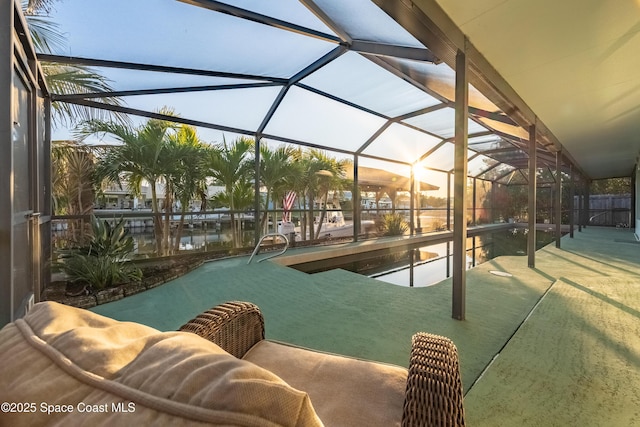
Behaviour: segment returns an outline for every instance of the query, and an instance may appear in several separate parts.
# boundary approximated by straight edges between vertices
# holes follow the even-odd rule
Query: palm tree
[[[314,175],[312,191],[316,197],[320,196],[320,204],[322,208],[314,238],[319,238],[322,225],[326,216],[328,197],[329,191],[339,191],[345,189],[349,185],[349,181],[344,176],[346,167],[349,161],[345,159],[337,160],[328,156],[323,150],[311,149],[308,154]]]
[[[59,141],[53,144],[51,157],[53,209],[54,213],[60,215],[87,215],[92,212],[95,199],[95,193],[93,185],[96,166],[95,154],[91,148],[73,141]],[[80,219],[78,224],[74,221],[68,221],[67,238],[77,244],[84,228],[84,220]]]
[[[219,193],[213,197],[213,202],[219,206],[234,206],[236,210],[243,210],[252,206],[254,202],[254,187],[252,182],[245,178],[242,178],[234,184],[231,192],[227,192],[227,191]],[[243,241],[241,229],[241,223],[237,224],[236,223],[234,214],[232,213],[231,221],[232,227],[232,241],[235,249],[243,246]]]
[[[291,161],[294,155],[295,150],[292,146],[282,145],[273,150],[269,148],[265,143],[260,148],[260,182],[266,189],[266,193],[264,205],[265,207],[261,223],[261,228],[266,232],[266,228],[268,216],[267,210],[270,202],[273,200],[274,206],[274,211],[277,207],[277,201],[284,196],[287,191],[291,189],[290,184],[293,172]]]
[[[181,125],[177,132],[169,135],[166,155],[173,166],[170,173],[165,176],[167,184],[167,194],[170,187],[174,198],[180,205],[180,221],[176,230],[173,251],[178,252],[180,239],[184,225],[184,219],[186,211],[192,199],[206,192],[206,172],[204,160],[208,147],[203,144],[198,137],[195,128],[187,125]],[[167,230],[165,222],[165,236]]]
[[[307,230],[313,230],[313,202],[315,195],[314,191],[315,175],[316,170],[314,165],[305,151],[300,148],[294,149],[293,158],[291,165],[292,177],[291,188],[297,193],[298,208],[302,208],[302,215],[300,219],[301,236],[303,240],[307,240],[307,235],[313,232],[307,233]]]
[[[301,229],[303,239],[306,239],[308,226],[310,240],[319,238],[320,230],[326,214],[326,204],[329,192],[335,190],[341,190],[347,187],[349,181],[344,178],[345,169],[349,160],[337,160],[328,156],[324,150],[310,149],[304,153],[301,149],[297,151],[294,166],[298,170],[296,180],[298,185],[297,190],[303,206],[307,206]],[[319,195],[320,203],[323,207],[316,231],[313,229],[314,219],[314,205]]]
[[[85,137],[92,134],[110,134],[122,143],[110,148],[99,162],[96,175],[99,182],[105,180],[116,183],[120,185],[123,178],[127,181],[129,187],[136,195],[140,194],[143,181],[147,182],[151,186],[152,200],[152,210],[154,214],[154,229],[156,241],[156,248],[159,254],[167,252],[163,243],[163,229],[160,215],[161,209],[159,204],[156,185],[163,182],[167,167],[167,162],[172,163],[171,159],[164,155],[163,150],[166,151],[166,140],[168,132],[176,126],[171,122],[154,119],[150,119],[143,125],[136,128],[118,123],[92,120],[83,123],[77,131],[78,135]],[[161,114],[170,115],[174,113],[170,110],[165,108],[160,110]],[[165,210],[169,212],[170,206],[165,205]]]
[[[225,187],[226,198],[230,211],[232,230],[232,236],[234,247],[238,247],[242,240],[238,238],[239,231],[235,219],[235,211],[241,208],[234,203],[238,200],[234,196],[234,191],[237,190],[236,183],[248,182],[253,172],[253,163],[248,161],[251,149],[254,145],[254,141],[246,137],[240,137],[231,144],[227,144],[226,140],[223,139],[223,143],[217,145],[210,151],[206,160],[207,175],[213,178],[216,182]]]
[[[95,168],[95,157],[90,147],[85,146],[74,141],[55,141],[52,147],[52,189],[54,213],[61,215],[83,215],[91,212],[94,202],[94,189],[92,185]]]

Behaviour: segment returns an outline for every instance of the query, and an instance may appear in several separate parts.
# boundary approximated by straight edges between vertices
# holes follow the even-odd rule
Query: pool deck
[[[235,300],[252,301],[262,308],[265,318],[267,337],[322,350],[407,366],[411,335],[419,330],[449,336],[458,346],[465,393],[466,417],[470,426],[555,425],[640,425],[640,246],[629,229],[589,227],[574,233],[575,238],[562,237],[562,250],[551,244],[536,253],[536,268],[527,268],[527,256],[509,256],[498,258],[467,271],[466,321],[451,319],[451,280],[447,279],[433,286],[421,288],[400,287],[341,270],[334,270],[310,275],[268,261],[246,265],[247,257],[211,262],[180,278],[152,290],[97,307],[93,311],[118,319],[135,321],[163,330],[174,330],[200,312],[224,301]],[[490,274],[491,269],[512,273],[512,278]]]

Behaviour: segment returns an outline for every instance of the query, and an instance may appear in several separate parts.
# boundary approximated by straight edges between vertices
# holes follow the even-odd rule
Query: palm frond
[[[42,62],[42,66],[49,89],[56,94],[74,94],[108,92],[112,90],[109,84],[109,79],[95,72],[88,67],[68,65],[64,65]],[[56,102],[52,104],[53,110],[52,118],[54,125],[74,125],[87,120],[113,120],[122,124],[130,124],[130,119],[126,114],[62,102]],[[96,98],[96,100],[109,105],[121,106],[122,102],[119,98],[113,97]]]
[[[36,14],[40,12],[49,13],[52,6],[57,0],[22,0],[22,7],[23,11],[27,14]]]
[[[30,34],[37,52],[40,53],[53,53],[54,51],[64,49],[66,39],[60,32],[56,23],[52,22],[48,17],[40,15],[25,15],[30,30]]]

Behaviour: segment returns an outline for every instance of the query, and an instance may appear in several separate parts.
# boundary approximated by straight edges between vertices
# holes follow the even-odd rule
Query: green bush
[[[437,219],[432,222],[432,227],[434,231],[442,231],[446,230],[446,226],[444,222]]]
[[[386,214],[383,218],[383,227],[385,236],[398,236],[402,235],[407,232],[409,227],[407,223],[404,219],[402,215],[398,214]]]
[[[56,266],[67,275],[70,282],[76,284],[83,284],[95,290],[101,289],[122,283],[141,280],[142,276],[141,270],[128,261],[128,256],[133,252],[134,244],[132,237],[128,235],[128,231],[124,227],[124,219],[120,220],[115,226],[111,226],[108,221],[101,221],[92,216],[91,222],[92,232],[86,245],[61,251],[60,261],[56,262]]]

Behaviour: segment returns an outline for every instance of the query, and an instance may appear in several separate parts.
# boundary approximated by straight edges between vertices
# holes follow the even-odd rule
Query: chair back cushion
[[[213,343],[188,332],[162,332],[136,323],[120,322],[83,310],[51,302],[37,303],[26,317],[5,326],[0,332],[0,401],[15,403],[2,414],[2,424],[11,426],[70,425],[110,426],[115,425],[220,425],[265,426],[269,425],[306,426],[322,425],[314,411],[307,394],[291,387],[273,373],[230,355]]]

